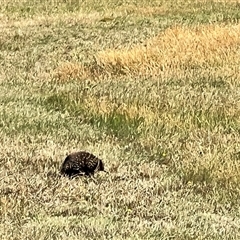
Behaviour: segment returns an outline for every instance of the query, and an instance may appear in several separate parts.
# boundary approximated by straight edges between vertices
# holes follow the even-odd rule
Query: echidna
[[[78,175],[93,175],[97,171],[103,171],[107,172],[104,169],[104,165],[103,161],[92,154],[84,151],[79,151],[81,152],[77,152],[69,154],[64,161],[61,167],[60,173],[71,178],[72,178]]]

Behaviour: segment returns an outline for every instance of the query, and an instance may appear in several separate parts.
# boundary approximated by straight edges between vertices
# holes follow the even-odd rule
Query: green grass
[[[239,239],[240,235],[240,187],[240,139],[240,94],[239,61],[240,57],[238,36],[240,9],[238,1],[130,1],[105,0],[101,1],[33,1],[23,0],[17,1],[4,0],[0,7],[0,190],[0,234],[2,239],[182,239]],[[71,180],[59,177],[59,169],[67,153],[79,150],[86,150],[102,158],[110,174],[97,173],[94,181],[84,177]],[[146,59],[140,57],[145,45],[151,50],[151,44],[160,48],[159,55],[149,54]],[[194,49],[193,38],[200,39],[199,48]],[[174,57],[165,64],[160,61],[167,56]]]

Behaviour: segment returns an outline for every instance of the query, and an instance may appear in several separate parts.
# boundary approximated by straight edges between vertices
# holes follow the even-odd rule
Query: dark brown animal
[[[76,152],[68,155],[64,161],[61,167],[60,173],[71,178],[75,177],[79,175],[93,175],[97,171],[103,171],[107,172],[104,169],[104,164],[101,159],[98,158],[92,154],[84,151],[80,151],[82,152]]]

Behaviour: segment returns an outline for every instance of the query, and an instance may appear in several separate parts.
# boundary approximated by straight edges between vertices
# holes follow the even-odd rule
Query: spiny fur
[[[104,168],[104,164],[102,160],[92,154],[88,152],[82,151],[78,152],[77,152],[69,154],[65,159],[61,167],[60,173],[71,178],[72,178],[79,175],[93,175],[97,171],[105,171]]]

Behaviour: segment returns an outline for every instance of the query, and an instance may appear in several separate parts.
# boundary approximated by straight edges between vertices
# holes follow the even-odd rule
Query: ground
[[[4,0],[0,6],[0,197],[0,236],[5,239],[163,239],[240,239],[240,234],[240,64],[240,1],[177,0],[128,1],[111,0],[63,1]],[[82,177],[71,180],[59,176],[59,169],[67,154],[79,150],[89,151],[103,160],[109,174],[102,172],[95,174],[95,179]]]

